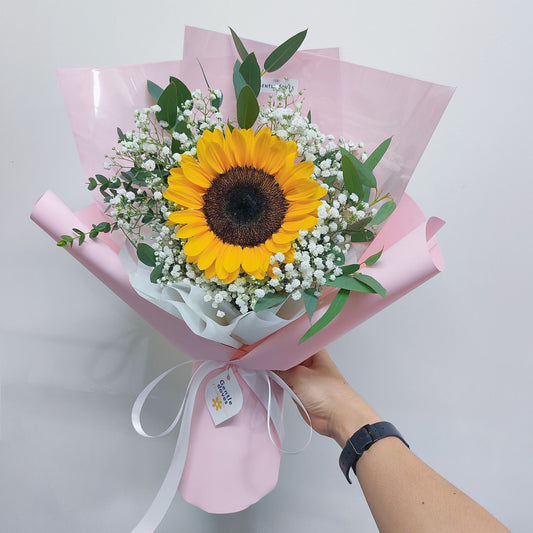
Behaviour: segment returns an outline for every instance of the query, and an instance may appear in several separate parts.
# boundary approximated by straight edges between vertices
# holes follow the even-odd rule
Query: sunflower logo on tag
[[[221,409],[222,409],[223,405],[221,400],[219,396],[215,397],[217,398],[212,399],[212,407],[217,411]]]

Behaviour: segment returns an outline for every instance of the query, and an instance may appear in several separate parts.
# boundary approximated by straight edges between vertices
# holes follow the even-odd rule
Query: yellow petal
[[[215,263],[213,262],[205,271],[204,273],[207,279],[209,279],[213,278],[216,274],[215,267]]]
[[[261,259],[262,256],[261,251],[258,247],[247,247],[243,248],[242,259],[242,267],[248,274],[252,275],[260,266],[262,262]]]
[[[182,227],[176,232],[176,236],[183,239],[188,238],[193,236],[205,232],[210,228],[204,223],[199,224],[188,224]]]
[[[286,192],[285,195],[287,201],[292,202],[305,200],[309,201],[313,200],[317,200],[325,196],[326,192],[325,189],[319,186],[315,187],[306,187],[299,188],[301,187],[295,188],[290,192]]]
[[[317,218],[313,216],[305,216],[299,219],[291,220],[287,220],[286,218],[282,225],[282,229],[288,232],[298,231],[302,230],[306,230],[315,226],[317,221]]]
[[[168,216],[169,221],[175,224],[184,224],[191,223],[196,224],[206,220],[203,211],[199,210],[191,209],[184,209],[186,210],[176,211],[172,213]]]
[[[224,267],[227,272],[232,272],[232,273],[236,270],[240,269],[243,251],[242,247],[238,246],[231,245],[227,245],[226,249],[224,252]]]
[[[230,273],[222,280],[224,283],[229,284],[233,282],[236,279],[240,272],[240,268]]]
[[[211,184],[213,178],[216,177],[216,174],[211,174],[194,159],[195,158],[190,157],[189,159],[185,160],[182,159],[181,164],[184,175],[188,181],[196,185],[204,188],[208,188]]]
[[[198,267],[202,270],[206,270],[211,267],[214,263],[217,256],[223,245],[223,244],[219,239],[215,237],[214,242],[208,247],[203,250],[200,254],[198,260]]]
[[[295,202],[290,204],[285,218],[288,219],[292,219],[292,217],[297,217],[306,214],[316,214],[316,209],[323,203],[319,200],[313,200],[315,201]]]
[[[278,245],[284,245],[293,241],[297,238],[299,234],[299,229],[298,231],[288,232],[283,229],[272,235],[272,240]]]
[[[284,189],[291,184],[299,180],[305,179],[309,179],[313,173],[314,169],[314,163],[308,161],[304,161],[294,165],[285,167],[279,171],[276,177],[277,180]]]
[[[170,188],[168,188],[163,195],[166,199],[177,204],[182,206],[187,207],[194,209],[201,209],[204,205],[203,197],[195,192],[191,191],[187,193],[180,190],[179,192]]]
[[[219,252],[219,253],[216,258],[215,263],[215,269],[217,277],[221,280],[225,279],[228,275],[229,274],[225,268],[224,269],[224,264],[223,253]]]
[[[192,255],[198,255],[204,250],[208,247],[212,245],[215,235],[209,230],[206,231],[192,237],[191,237],[184,247],[184,252],[187,256]]]

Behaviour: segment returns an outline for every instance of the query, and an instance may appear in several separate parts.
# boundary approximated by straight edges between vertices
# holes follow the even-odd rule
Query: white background
[[[22,0],[4,7],[0,23],[1,85],[1,346],[0,530],[8,532],[123,532],[131,530],[157,492],[174,444],[175,435],[153,442],[135,435],[128,419],[132,400],[147,381],[183,357],[28,219],[32,203],[50,187],[75,211],[90,202],[56,79],[55,68],[139,63],[180,58],[184,24],[225,32],[229,24],[243,36],[277,44],[308,26],[307,47],[340,46],[345,60],[458,87],[451,103],[415,173],[408,191],[427,213],[448,220],[439,237],[447,266],[443,273],[329,347],[348,380],[387,419],[393,422],[425,461],[492,512],[514,531],[531,531],[530,507],[533,500],[532,429],[531,253],[531,131],[533,83],[531,23],[533,12],[529,2],[484,0],[340,2],[232,1],[223,2]],[[283,457],[278,487],[253,507],[231,516],[209,515],[185,503],[179,495],[158,531],[209,532],[370,532],[377,531],[358,486],[348,486],[337,467],[337,444],[317,435],[302,455]],[[150,405],[154,430],[166,423],[174,408],[172,389],[184,384],[178,377]],[[287,415],[293,446],[306,435],[292,410]]]

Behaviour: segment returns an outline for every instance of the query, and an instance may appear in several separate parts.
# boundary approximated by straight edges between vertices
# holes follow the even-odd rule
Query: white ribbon
[[[133,427],[141,436],[149,438],[158,438],[168,435],[182,419],[175,450],[165,478],[153,502],[137,526],[133,529],[131,533],[153,533],[161,522],[169,508],[178,488],[184,469],[188,450],[193,410],[198,390],[204,379],[214,370],[226,368],[231,365],[236,367],[235,363],[208,361],[202,362],[192,375],[187,387],[183,401],[174,420],[167,429],[156,435],[148,434],[144,429],[140,420],[142,409],[146,400],[155,387],[169,374],[178,368],[194,362],[188,361],[177,365],[167,370],[147,385],[134,402],[131,416]],[[266,370],[251,370],[239,369],[238,371],[242,378],[259,399],[266,411],[266,419],[268,435],[272,443],[283,453],[296,454],[304,450],[309,444],[312,437],[312,431],[310,417],[302,403],[295,393],[274,372]],[[281,448],[273,438],[271,427],[273,423],[281,443],[283,431],[281,408],[272,392],[272,380],[283,389],[299,406],[305,414],[309,423],[309,433],[306,443],[300,450],[288,451]]]

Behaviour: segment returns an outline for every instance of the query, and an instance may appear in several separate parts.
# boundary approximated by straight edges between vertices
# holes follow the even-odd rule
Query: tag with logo
[[[262,77],[261,81],[261,85],[260,92],[267,93],[274,93],[274,86],[278,85],[281,87],[286,86],[290,86],[296,94],[298,91],[298,79],[273,78]]]
[[[234,374],[231,368],[227,370],[210,380],[207,384],[205,391],[205,398],[208,409],[215,425],[216,426],[238,414],[242,408],[243,400],[242,391]]]

